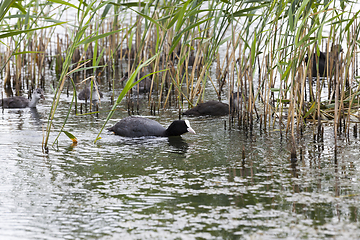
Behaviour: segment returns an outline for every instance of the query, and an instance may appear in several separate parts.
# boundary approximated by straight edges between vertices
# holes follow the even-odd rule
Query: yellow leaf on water
[[[72,134],[71,133],[64,130],[61,131],[63,132],[71,139],[74,144],[76,144],[78,142],[76,137]]]

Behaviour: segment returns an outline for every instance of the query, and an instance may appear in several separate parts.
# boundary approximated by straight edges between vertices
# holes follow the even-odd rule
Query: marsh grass
[[[74,106],[77,115],[77,83],[89,77],[110,90],[113,105],[95,142],[99,139],[102,130],[123,98],[130,100],[130,96],[136,93],[136,84],[146,77],[151,77],[151,86],[147,96],[150,111],[175,107],[181,112],[207,99],[208,91],[214,91],[219,100],[230,100],[233,93],[237,94],[238,107],[229,117],[230,127],[235,126],[251,132],[257,124],[261,131],[279,130],[281,136],[287,135],[294,146],[296,137],[301,135],[302,129],[311,123],[314,127],[314,136],[321,142],[323,129],[322,124],[326,122],[333,123],[335,139],[341,133],[349,137],[351,126],[358,122],[359,94],[357,52],[359,29],[357,18],[359,12],[355,12],[351,2],[342,1],[338,6],[336,2],[298,1],[280,1],[276,2],[244,1],[231,2],[229,1],[204,1],[156,1],[132,3],[122,2],[80,2],[78,7],[71,4],[58,5],[59,1],[49,2],[45,5],[29,3],[16,9],[13,1],[3,2],[0,6],[0,19],[5,32],[0,35],[3,41],[1,68],[5,88],[15,88],[18,95],[22,90],[46,85],[47,68],[55,71],[58,80],[52,83],[54,95],[44,138],[44,149],[48,149],[49,136],[54,127],[59,134],[63,131],[68,137],[76,138],[66,131],[66,122]],[[329,63],[328,69],[334,68],[335,72],[327,77],[312,77],[311,69],[304,62],[304,57],[320,51],[329,52],[333,44],[339,44],[344,48],[339,61]],[[61,127],[55,126],[52,121],[67,82],[67,92],[73,92],[73,99],[68,112]],[[69,8],[74,12],[75,21],[66,25],[59,20]],[[118,82],[127,71],[129,76],[119,96],[116,97]],[[65,34],[59,34],[59,25],[64,26]],[[15,14],[5,16],[11,6]],[[56,20],[52,14],[56,9],[59,14]],[[38,15],[30,15],[26,9],[34,11]],[[10,19],[17,19],[16,25],[11,23]],[[103,74],[107,82],[101,82]],[[90,108],[90,114],[98,113]]]

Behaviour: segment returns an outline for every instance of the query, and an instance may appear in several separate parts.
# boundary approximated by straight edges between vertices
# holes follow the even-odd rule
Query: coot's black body
[[[202,103],[200,103],[196,106],[195,107],[184,112],[183,115],[194,116],[221,116],[228,115],[229,113],[229,106],[228,104],[217,101],[211,100],[213,101],[209,101]]]
[[[320,52],[319,56],[315,53],[312,54],[311,57],[312,66],[311,67],[312,77],[317,77],[317,73],[318,73],[320,77],[326,77],[328,73],[327,68],[328,65],[330,67],[329,72],[330,76],[334,74],[334,69],[337,61],[339,61],[339,55],[341,51],[342,53],[342,49],[340,45],[334,45],[329,53],[325,52]],[[311,61],[310,60],[308,56],[306,56],[305,59],[306,64],[307,64]]]
[[[84,101],[90,100],[90,96],[91,92],[90,90],[90,86],[87,86],[79,93],[78,98],[80,100],[86,100]],[[94,86],[92,93],[92,101],[98,101],[100,96],[101,99],[103,97],[103,93],[99,91],[98,92]]]
[[[3,108],[25,108],[27,107],[34,108],[37,106],[36,105],[40,99],[45,99],[43,90],[39,88],[38,88],[34,90],[31,101],[28,99],[24,97],[20,96],[10,97],[8,98],[0,99],[0,106]]]
[[[191,128],[188,120],[179,120],[173,121],[171,125],[167,129],[157,122],[153,120],[146,118],[135,116],[131,116],[125,118],[121,120],[112,127],[107,129],[108,130],[113,132],[117,135],[128,137],[138,137],[151,136],[160,137],[179,136],[187,132],[195,133],[195,131]]]
[[[132,89],[135,93],[139,92],[140,93],[145,93],[150,92],[152,79],[149,77],[145,77],[144,79],[140,81],[137,85],[135,85]],[[137,81],[142,78],[146,75],[148,75],[142,72],[135,78],[134,82]],[[126,72],[123,77],[120,81],[128,80],[129,76],[128,72]]]
[[[311,71],[312,77],[316,77],[317,75],[317,64],[318,66],[318,72],[320,77],[323,77],[327,75],[326,64],[327,66],[326,59],[326,53],[322,52],[321,51],[319,56],[318,57],[315,53],[313,54],[312,55],[312,66]],[[306,56],[305,61],[307,65],[309,61],[309,60],[308,56]],[[334,63],[329,62],[329,65]]]
[[[133,91],[141,93],[146,93],[150,92],[151,86],[151,82],[152,82],[151,78],[147,77],[145,77],[145,78],[138,83],[138,84],[133,87]],[[141,73],[139,77],[139,79],[146,75],[142,73]],[[138,80],[137,78],[136,81]]]

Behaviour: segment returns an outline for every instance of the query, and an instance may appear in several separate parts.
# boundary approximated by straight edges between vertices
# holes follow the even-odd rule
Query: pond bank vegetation
[[[323,123],[333,124],[335,140],[341,133],[348,137],[351,133],[356,134],[359,120],[358,47],[359,26],[357,21],[359,12],[350,1],[331,2],[305,1],[279,1],[275,2],[259,1],[160,1],[138,2],[91,1],[87,3],[80,1],[78,6],[60,1],[49,1],[45,3],[34,1],[22,6],[13,2],[2,2],[0,9],[3,33],[0,59],[2,80],[5,94],[19,95],[32,89],[49,87],[54,96],[48,119],[43,147],[47,151],[51,131],[66,132],[66,121],[70,114],[82,114],[82,103],[78,103],[77,94],[89,80],[92,90],[94,85],[108,92],[113,105],[97,138],[123,98],[127,99],[129,112],[135,109],[130,97],[142,94],[147,97],[149,110],[154,113],[160,109],[177,108],[180,116],[182,112],[208,99],[208,92],[216,92],[217,100],[229,102],[232,95],[237,94],[237,108],[229,114],[230,126],[242,128],[251,132],[256,124],[263,131],[279,130],[281,137],[285,134],[296,150],[296,139],[307,125],[314,126],[314,140],[323,141]],[[74,95],[62,126],[53,126],[52,121],[61,97],[64,92]],[[326,75],[319,70],[321,60],[326,69]],[[146,83],[144,93],[140,93],[141,82]],[[97,113],[99,105],[88,112],[87,114]],[[333,51],[332,46],[342,46]]]

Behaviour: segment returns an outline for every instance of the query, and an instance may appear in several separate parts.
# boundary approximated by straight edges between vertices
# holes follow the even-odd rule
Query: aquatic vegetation
[[[72,4],[59,0],[48,1],[3,1],[0,5],[1,35],[0,61],[3,89],[1,99],[13,95],[28,95],[39,86],[45,90],[46,100],[36,108],[15,111],[3,109],[1,121],[2,173],[2,210],[5,217],[0,228],[5,234],[38,238],[150,238],[202,238],[206,239],[233,238],[317,238],[341,237],[359,239],[359,220],[358,141],[359,95],[357,50],[359,41],[358,12],[350,1],[159,1],[137,2],[115,1],[80,1]],[[230,107],[224,117],[199,116],[191,119],[191,125],[198,134],[180,137],[125,139],[103,131],[128,115],[143,115],[166,126],[173,120],[189,109],[210,101]],[[103,92],[103,97],[95,104],[77,99],[86,82],[90,82],[89,89]],[[343,48],[336,61],[327,61],[321,53],[330,53],[333,45]],[[147,89],[143,93],[135,86],[145,79]],[[314,56],[311,63],[306,64],[306,56]],[[332,72],[312,71],[324,67]]]
[[[1,72],[4,77],[3,84],[8,88],[15,88],[18,92],[26,86],[52,86],[54,93],[53,104],[49,114],[44,143],[44,149],[48,148],[49,135],[53,126],[52,121],[64,89],[74,96],[62,126],[55,129],[60,133],[66,129],[66,122],[74,107],[77,115],[77,83],[91,77],[101,84],[109,86],[112,101],[116,99],[105,124],[124,97],[130,98],[129,87],[133,85],[132,80],[124,89],[118,78],[128,71],[134,77],[142,75],[143,67],[151,79],[150,91],[146,93],[151,108],[163,109],[176,106],[180,113],[206,100],[209,91],[215,91],[218,99],[230,99],[232,92],[241,92],[241,99],[237,111],[230,116],[231,121],[237,120],[238,126],[251,130],[255,119],[259,120],[262,130],[277,129],[295,138],[309,121],[317,124],[317,135],[321,135],[321,124],[325,121],[333,121],[335,137],[340,130],[348,134],[351,123],[358,121],[358,95],[356,51],[359,28],[356,19],[358,12],[354,12],[352,2],[284,1],[271,2],[261,1],[166,1],[132,2],[92,1],[88,3],[80,1],[78,6],[68,3],[59,6],[57,1],[40,4],[32,1],[22,6],[16,2],[3,2],[0,7],[0,17],[7,32],[0,37],[4,39],[1,58]],[[329,52],[332,46],[338,44],[343,48],[338,61],[325,63],[335,65],[327,67],[335,72],[328,77],[316,76],[303,59],[308,55],[321,57],[320,51]],[[48,69],[56,73],[55,81],[47,82]],[[25,8],[37,13],[32,16]],[[71,19],[64,18],[68,13],[71,12]],[[21,72],[23,67],[29,70],[25,73]],[[90,109],[89,114],[98,113]]]

